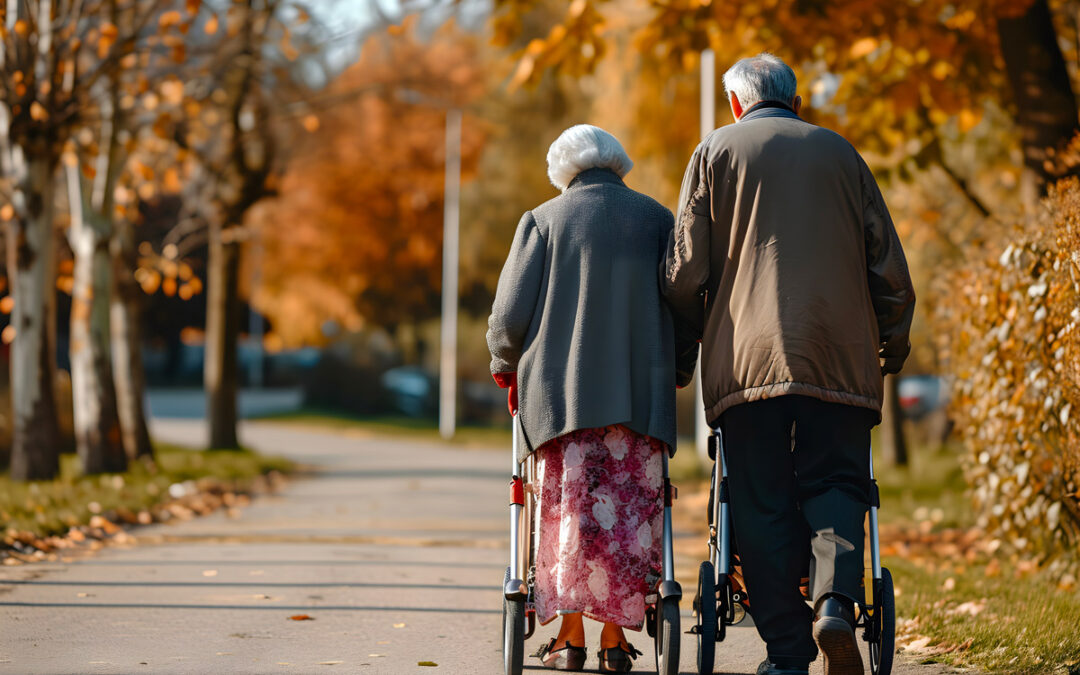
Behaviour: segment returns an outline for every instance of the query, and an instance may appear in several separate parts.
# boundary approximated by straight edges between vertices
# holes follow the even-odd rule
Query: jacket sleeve
[[[869,288],[879,332],[881,358],[905,359],[910,351],[909,339],[915,304],[915,294],[903,250],[883,197],[870,169],[860,157],[859,161],[863,204],[863,218]]]
[[[672,236],[661,271],[661,288],[677,319],[684,322],[696,339],[700,339],[704,323],[704,295],[711,272],[710,247],[711,211],[710,172],[704,157],[704,144],[698,146],[687,167],[680,192],[678,212]]]
[[[678,313],[672,311],[674,333],[676,387],[681,388],[687,386],[692,380],[697,363],[701,331],[682,318]],[[659,274],[661,286],[666,272],[666,266],[670,257],[670,252],[674,250],[674,238],[671,212],[664,208],[666,219],[661,232],[661,265]]]
[[[527,332],[533,319],[544,274],[546,253],[546,244],[531,212],[526,212],[519,223],[511,247],[509,255],[501,272],[491,314],[488,321],[487,342],[492,358],[490,368],[492,374],[510,372],[515,372],[522,353]]]

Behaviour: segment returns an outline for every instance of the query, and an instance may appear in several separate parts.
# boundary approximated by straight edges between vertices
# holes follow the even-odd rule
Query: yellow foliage
[[[1080,278],[1080,181],[1063,181],[1044,202],[1044,210],[1020,223],[1018,235],[995,258],[973,262],[953,275],[937,318],[945,329],[941,342],[950,368],[956,375],[953,411],[959,431],[969,449],[967,470],[980,525],[1024,556],[1051,558],[1062,556],[1074,565],[1080,536],[1080,380],[1080,286],[1075,279]]]

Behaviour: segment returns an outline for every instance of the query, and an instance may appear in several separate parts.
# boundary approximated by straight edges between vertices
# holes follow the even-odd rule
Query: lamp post
[[[440,333],[439,422],[440,435],[447,440],[454,436],[456,425],[457,363],[457,340],[460,191],[460,154],[462,119],[461,109],[449,108],[446,112],[446,126],[445,139],[446,149],[445,172],[442,295],[442,305]]]
[[[458,292],[460,196],[462,110],[446,102],[435,99],[412,89],[401,89],[396,92],[400,99],[411,104],[432,106],[446,110],[445,135],[444,217],[439,364],[439,429],[441,437],[448,440],[454,436],[456,428]]]

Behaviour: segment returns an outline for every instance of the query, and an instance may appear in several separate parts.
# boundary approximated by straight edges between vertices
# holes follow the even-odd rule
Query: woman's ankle
[[[572,647],[585,647],[585,641],[584,628],[581,613],[563,615],[558,635],[556,639],[557,644],[556,648],[564,647],[566,642],[569,642]]]
[[[601,649],[606,649],[618,647],[626,648],[628,645],[625,635],[621,627],[615,624],[605,623],[601,634],[600,645]]]

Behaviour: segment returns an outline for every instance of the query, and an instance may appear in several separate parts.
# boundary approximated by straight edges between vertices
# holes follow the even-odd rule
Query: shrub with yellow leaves
[[[942,334],[943,354],[955,379],[952,413],[968,450],[966,469],[979,525],[1019,558],[1047,563],[1062,569],[1080,564],[1077,548],[1080,536],[1080,359],[1080,183],[1075,178],[1060,182],[1045,198],[1042,209],[1019,222],[1007,245],[992,258],[970,263],[950,277],[937,317],[946,329]]]

